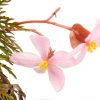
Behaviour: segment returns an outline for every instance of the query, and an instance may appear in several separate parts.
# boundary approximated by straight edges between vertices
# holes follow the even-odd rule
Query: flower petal
[[[58,53],[57,51],[51,59],[49,59],[49,63],[60,67],[67,68],[73,66],[75,64],[75,60],[74,57],[70,56],[69,53],[68,53],[64,51],[59,51]]]
[[[50,81],[52,85],[56,91],[60,91],[63,87],[65,82],[65,78],[63,73],[62,70],[53,65],[49,65],[48,72]]]
[[[43,59],[46,59],[47,58],[50,46],[50,43],[47,37],[38,35],[31,35],[30,38],[31,39],[33,44],[34,44],[35,47],[38,51]]]
[[[85,43],[82,43],[79,45],[75,48],[74,48],[70,54],[71,55],[73,55],[82,50],[83,47],[85,47]]]
[[[99,38],[94,41],[98,44],[96,45],[99,46],[100,48],[100,38]]]
[[[87,47],[84,47],[80,52],[76,59],[76,64],[78,64],[82,61],[85,56],[87,52]]]
[[[43,69],[39,69],[39,65],[38,67],[35,67],[34,70],[35,71],[38,73],[44,73]]]
[[[100,21],[99,21],[93,30],[85,40],[86,42],[90,41],[89,42],[96,40],[99,36],[100,38]]]
[[[74,50],[69,54],[75,58],[75,64],[79,64],[83,59],[87,51],[87,47],[85,43],[83,43],[81,44],[74,49]]]
[[[11,58],[10,56],[10,61],[16,64],[21,65],[27,67],[31,67],[29,68],[39,65],[40,61],[41,63],[41,58],[36,55],[32,53],[25,53],[27,52],[23,53],[24,52],[20,53],[12,54]]]
[[[75,33],[71,31],[70,34],[70,41],[72,48],[74,48],[78,46],[81,42],[76,38]]]

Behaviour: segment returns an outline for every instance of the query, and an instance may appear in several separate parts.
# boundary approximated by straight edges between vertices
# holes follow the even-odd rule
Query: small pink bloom
[[[71,52],[71,56],[76,56],[74,55],[78,54],[76,58],[76,64],[80,63],[83,59],[87,51],[89,52],[93,52],[93,50],[94,50],[98,47],[100,46],[100,21],[99,21],[93,30],[85,39],[83,43],[81,43]]]
[[[10,58],[11,61],[16,64],[24,66],[31,68],[33,68],[36,72],[41,73],[43,73],[48,69],[49,78],[51,82],[51,83],[55,89],[56,91],[60,91],[63,87],[65,80],[64,75],[61,69],[60,68],[60,67],[65,68],[73,66],[75,63],[75,59],[71,57],[67,57],[69,56],[69,53],[62,51],[60,51],[55,53],[49,48],[51,48],[50,45],[48,38],[44,36],[35,35],[31,35],[33,36],[30,36],[30,38],[36,49],[37,49],[41,56],[38,56],[32,53],[25,53],[25,52],[13,54]]]

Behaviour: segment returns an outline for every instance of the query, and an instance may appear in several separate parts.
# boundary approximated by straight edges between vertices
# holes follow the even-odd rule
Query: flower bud
[[[81,25],[79,24],[74,24],[72,27],[72,31],[70,33],[70,40],[72,48],[74,48],[80,44],[80,43],[84,43],[85,42],[85,38],[91,33]]]

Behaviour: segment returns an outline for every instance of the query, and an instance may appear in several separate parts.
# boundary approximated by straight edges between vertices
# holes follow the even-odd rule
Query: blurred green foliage
[[[14,78],[16,78],[15,74],[13,72],[10,67],[14,65],[10,62],[9,57],[14,52],[18,52],[22,51],[18,44],[17,44],[15,40],[14,35],[11,30],[14,29],[12,30],[18,29],[22,29],[23,31],[23,27],[21,26],[17,26],[13,19],[7,16],[5,16],[5,11],[3,11],[3,6],[7,5],[11,0],[0,0],[0,100],[24,100],[25,96],[24,92],[22,90],[19,86],[18,84],[11,84],[9,80],[5,74],[4,74],[2,70],[3,68],[7,70],[13,77],[14,75]],[[8,63],[7,65],[3,62],[7,62]]]

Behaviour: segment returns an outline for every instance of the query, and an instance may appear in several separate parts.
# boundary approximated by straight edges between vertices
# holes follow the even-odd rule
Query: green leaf
[[[6,4],[12,0],[0,0],[0,6],[4,5],[8,5]]]
[[[0,53],[0,60],[7,60],[7,56],[6,55],[2,53],[1,55]]]
[[[19,26],[15,23],[17,22],[14,22],[14,19],[4,15],[5,13],[4,9],[3,11],[3,6],[8,4],[9,1],[12,1],[10,0],[0,0],[0,54],[1,52],[0,57],[0,61],[3,60],[12,65],[14,65],[10,62],[9,57],[9,55],[10,57],[12,53],[17,52],[21,52],[22,50],[18,44],[17,43],[15,39],[14,34],[11,30],[20,30],[24,31],[27,30],[22,27],[24,26]],[[3,72],[1,68],[3,68],[7,70],[10,74],[16,78],[15,74],[13,72],[10,67],[7,66],[7,65],[0,62],[0,100],[24,100],[24,99],[26,96],[22,90],[19,86],[19,85],[16,84],[16,87],[15,85],[13,86],[10,82],[6,75]]]
[[[14,98],[10,95],[4,92],[5,93],[0,94],[2,95],[1,99],[2,97],[2,100],[14,100]]]
[[[18,84],[13,84],[13,88],[17,94],[19,99],[20,100],[22,100],[27,97],[26,96],[25,94],[22,90]]]
[[[0,50],[7,55],[9,54],[7,49],[5,47],[1,46],[0,45]]]
[[[17,79],[16,75],[10,70],[12,69],[6,66],[8,65],[2,64],[1,63],[1,67],[5,68],[13,77]]]

